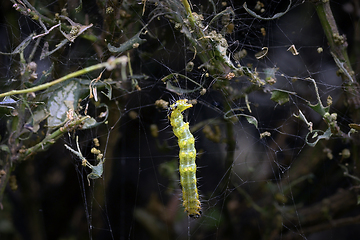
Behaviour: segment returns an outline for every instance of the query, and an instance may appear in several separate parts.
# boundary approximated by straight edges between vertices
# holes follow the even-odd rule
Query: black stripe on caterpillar
[[[178,139],[178,143],[180,150],[179,155],[180,163],[179,165],[180,179],[182,190],[183,205],[188,214],[188,216],[196,218],[200,217],[201,213],[201,204],[199,200],[199,196],[197,188],[196,169],[196,165],[195,161],[196,157],[195,140],[189,129],[189,123],[183,121],[183,117],[182,112],[189,108],[191,108],[193,105],[189,103],[187,99],[180,99],[173,104],[169,107],[169,111],[171,111],[170,118],[170,122],[174,133]]]

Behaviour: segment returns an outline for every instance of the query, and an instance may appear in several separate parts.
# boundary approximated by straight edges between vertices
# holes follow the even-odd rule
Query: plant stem
[[[349,58],[347,52],[347,46],[346,37],[340,36],[333,14],[331,10],[329,1],[319,1],[315,3],[315,7],[320,21],[324,30],[326,36],[332,53],[335,61],[336,62],[340,60],[343,65],[343,71],[347,71],[348,78],[351,77],[348,81],[355,82],[354,73],[351,66]]]
[[[187,0],[182,0],[182,2],[184,6],[189,18],[188,18],[192,24],[193,25],[195,25],[195,20],[192,14],[191,8]]]
[[[115,65],[120,63],[124,66],[127,62],[127,56],[123,56],[115,59],[109,58],[107,62],[100,63],[80,70],[69,74],[56,80],[41,85],[26,89],[18,90],[14,90],[0,94],[0,97],[2,97],[20,94],[29,93],[38,91],[46,89],[52,86],[65,81],[66,80],[70,79],[98,69],[106,67],[110,70],[112,70]]]
[[[3,198],[5,189],[9,180],[10,174],[14,168],[14,164],[12,167],[9,158],[10,160],[10,154],[6,154],[6,159],[3,160],[7,163],[2,167],[2,173],[0,176],[0,211],[3,210],[2,200]]]
[[[324,30],[326,36],[331,50],[331,54],[333,57],[335,62],[343,74],[341,74],[342,78],[345,83],[343,87],[346,95],[348,104],[352,109],[352,115],[353,121],[358,121],[360,118],[360,114],[358,110],[360,107],[360,87],[358,83],[355,78],[355,74],[351,66],[347,51],[347,47],[348,45],[344,36],[340,36],[333,14],[331,10],[329,1],[313,0],[312,1],[315,5],[316,10],[320,21]]]
[[[26,149],[24,153],[22,153],[19,160],[25,160],[32,155],[36,154],[38,152],[47,150],[48,147],[56,142],[64,133],[77,126],[81,125],[83,121],[89,117],[90,116],[85,116],[71,122],[65,127],[61,127],[51,134],[45,137],[41,142],[30,148]]]

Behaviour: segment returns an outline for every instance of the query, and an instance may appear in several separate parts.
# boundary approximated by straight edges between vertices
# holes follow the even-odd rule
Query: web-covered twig
[[[89,163],[87,159],[84,157],[83,156],[80,149],[78,141],[78,136],[76,136],[76,139],[77,151],[73,150],[72,148],[65,144],[63,145],[74,154],[79,157],[82,161],[82,165],[85,166],[89,167],[92,171],[91,173],[87,175],[87,178],[89,186],[90,186],[90,180],[88,179],[94,179],[101,178],[103,173],[103,164],[105,160],[103,157],[97,165],[93,165]]]

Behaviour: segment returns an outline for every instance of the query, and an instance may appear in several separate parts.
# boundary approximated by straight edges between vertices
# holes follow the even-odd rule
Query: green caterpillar
[[[189,123],[183,121],[183,117],[182,112],[194,105],[188,103],[188,99],[180,99],[170,106],[169,110],[171,111],[170,118],[170,122],[174,133],[178,139],[178,142],[180,150],[179,155],[180,163],[179,165],[180,179],[182,190],[183,205],[188,214],[188,216],[196,218],[200,217],[201,213],[201,204],[199,200],[199,196],[196,183],[197,182],[196,175],[196,166],[195,161],[196,157],[195,140],[189,129]]]

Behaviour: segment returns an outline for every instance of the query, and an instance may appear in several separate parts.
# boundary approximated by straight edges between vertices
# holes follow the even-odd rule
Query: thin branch
[[[347,49],[348,43],[347,45],[346,37],[340,35],[332,12],[330,6],[330,2],[321,0],[309,0],[314,3],[318,16],[323,28],[329,44],[331,53],[333,57],[335,62],[343,74],[341,74],[342,78],[345,83],[344,87],[344,91],[348,100],[348,104],[353,108],[354,116],[355,120],[360,118],[356,110],[360,108],[360,87],[358,83],[355,78],[355,74],[353,70],[348,56]]]
[[[340,67],[343,71],[347,71],[343,74],[352,82],[355,82],[354,73],[351,66],[349,58],[347,52],[347,48],[348,44],[345,36],[341,36],[337,27],[332,11],[330,7],[330,1],[312,1],[315,2],[315,6],[318,16],[323,28],[329,44],[331,51],[336,62],[342,62],[343,65]]]
[[[106,67],[109,70],[111,70],[118,64],[126,65],[127,61],[127,57],[126,56],[122,56],[118,58],[109,58],[108,61],[91,66],[77,71],[69,74],[56,80],[41,85],[26,89],[18,90],[14,90],[0,94],[0,97],[2,97],[20,94],[29,93],[38,91],[43,90],[72,78],[79,76],[92,71]]]
[[[27,149],[21,153],[21,155],[18,160],[25,160],[27,159],[38,152],[47,150],[48,147],[53,144],[61,137],[62,137],[65,132],[67,132],[75,127],[79,126],[90,116],[85,116],[80,118],[73,121],[64,127],[61,127],[51,134],[47,136],[39,143],[32,147]]]

